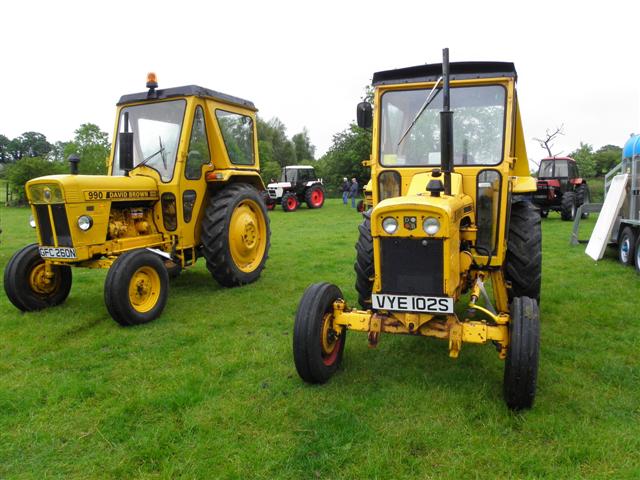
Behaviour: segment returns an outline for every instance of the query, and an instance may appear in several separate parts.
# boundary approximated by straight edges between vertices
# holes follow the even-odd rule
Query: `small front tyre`
[[[575,192],[568,191],[563,194],[561,201],[561,219],[564,221],[574,221],[577,207],[576,206],[576,199]]]
[[[527,297],[515,297],[511,304],[511,321],[509,326],[510,336],[508,349],[504,372],[504,396],[507,406],[513,410],[531,409],[535,398],[539,355],[540,329],[538,304],[534,299]]]
[[[294,193],[287,193],[282,196],[281,200],[283,211],[286,212],[293,212],[299,207],[299,203],[297,197]]]
[[[618,258],[621,264],[629,266],[633,265],[635,260],[636,244],[636,237],[632,228],[627,225],[622,231],[618,243]]]
[[[5,267],[4,276],[4,286],[7,296],[13,305],[23,311],[35,311],[58,305],[64,302],[68,296],[72,283],[72,277],[71,268],[67,266],[50,265],[50,274],[48,274],[45,262],[40,256],[37,244],[30,244],[14,254]]]
[[[298,373],[303,380],[309,383],[326,383],[338,368],[342,359],[346,336],[346,330],[341,328],[334,328],[333,321],[333,305],[336,300],[343,298],[342,293],[337,286],[327,283],[318,283],[310,286],[306,289],[299,303],[294,324],[293,345],[294,362]]]
[[[169,284],[169,275],[162,259],[156,254],[145,249],[138,249],[124,253],[117,258],[109,270],[104,284],[104,298],[107,309],[114,320],[123,326],[129,326],[147,323],[159,317],[163,310],[167,301]]]

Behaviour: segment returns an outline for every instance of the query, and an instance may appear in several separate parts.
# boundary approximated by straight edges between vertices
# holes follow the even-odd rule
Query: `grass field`
[[[522,478],[640,478],[640,321],[637,304],[640,293],[640,276],[616,262],[614,253],[596,264],[583,253],[585,246],[569,247],[570,225],[553,212],[543,223],[542,343],[537,399],[533,410],[518,415],[507,411],[502,399],[502,363],[491,346],[464,346],[459,360],[448,359],[446,343],[428,339],[383,334],[378,349],[368,349],[365,334],[349,333],[342,369],[324,386],[310,387],[297,377],[291,353],[293,319],[299,297],[309,283],[328,279],[341,287],[349,303],[355,304],[353,261],[359,215],[331,199],[323,209],[285,214],[279,209],[271,213],[272,247],[267,267],[258,283],[238,289],[223,289],[216,285],[202,263],[173,282],[167,307],[159,320],[141,327],[121,328],[110,318],[103,303],[104,271],[75,270],[72,292],[66,304],[43,312],[21,314],[0,294],[0,478],[275,478],[279,479]],[[1,209],[1,268],[16,249],[35,239],[28,225],[28,209]]]

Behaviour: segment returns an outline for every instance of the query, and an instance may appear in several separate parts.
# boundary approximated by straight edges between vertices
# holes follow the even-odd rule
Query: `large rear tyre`
[[[309,209],[313,209],[320,208],[323,206],[325,198],[325,193],[323,187],[320,185],[314,185],[306,190],[305,195],[305,201]]]
[[[370,211],[363,213],[364,220],[358,227],[359,233],[359,237],[355,247],[357,253],[354,267],[356,274],[356,280],[355,287],[358,294],[358,303],[365,309],[371,309],[372,303],[371,298],[373,285],[374,271],[373,246],[373,241],[371,233],[370,216]]]
[[[297,197],[294,193],[287,193],[283,195],[281,200],[283,211],[288,212],[293,212],[299,207],[299,203]]]
[[[265,265],[270,245],[270,225],[265,205],[256,189],[249,184],[239,183],[230,185],[210,197],[202,223],[201,241],[203,254],[209,271],[220,284],[226,287],[232,287],[250,283],[258,279]]]
[[[333,323],[333,303],[338,299],[343,298],[342,293],[337,286],[327,283],[318,283],[310,286],[306,289],[299,303],[294,324],[293,345],[294,362],[298,373],[303,380],[309,383],[326,383],[338,368],[342,360],[346,337],[346,329],[335,329]]]
[[[511,304],[511,319],[509,327],[510,337],[504,372],[504,396],[507,406],[513,410],[521,410],[531,408],[535,398],[539,356],[540,328],[538,304],[535,300],[527,297],[516,297]]]
[[[575,219],[576,209],[576,197],[575,192],[568,191],[563,194],[561,201],[561,219],[564,221],[571,221]]]
[[[636,246],[637,240],[634,231],[631,227],[627,226],[622,231],[618,243],[618,260],[624,265],[630,266],[634,264],[635,260]],[[639,240],[640,236],[638,236]]]
[[[541,278],[542,248],[541,221],[537,210],[529,201],[519,201],[512,205],[509,225],[508,242],[504,268],[505,279],[511,283],[509,291],[509,299],[516,297],[526,296],[540,301]]]
[[[169,281],[168,271],[162,259],[156,254],[145,249],[138,249],[124,253],[118,257],[108,271],[104,286],[104,298],[107,309],[114,320],[123,326],[129,326],[147,323],[159,317],[164,309],[168,297]]]
[[[7,264],[4,271],[4,286],[7,296],[13,305],[23,311],[35,311],[58,305],[64,302],[68,296],[72,283],[71,267],[65,266],[50,265],[50,270],[53,275],[52,277],[47,276],[45,262],[40,256],[37,244],[29,244],[14,254]]]

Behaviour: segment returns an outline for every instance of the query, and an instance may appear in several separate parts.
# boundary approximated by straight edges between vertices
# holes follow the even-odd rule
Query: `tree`
[[[537,141],[543,149],[547,151],[549,157],[553,157],[557,154],[553,154],[551,148],[553,147],[553,143],[558,136],[564,135],[564,130],[563,132],[564,125],[561,125],[553,130],[547,129],[544,138],[533,138],[533,140]]]
[[[326,185],[333,188],[338,188],[341,184],[343,177],[356,177],[361,186],[367,182],[370,176],[369,168],[362,166],[362,161],[369,159],[371,151],[371,131],[359,128],[356,124],[350,124],[348,128],[334,135],[332,145],[327,152],[318,162],[318,170]]]
[[[38,132],[29,131],[31,132],[26,132],[10,141],[8,145],[8,152],[12,160],[15,161],[19,160],[25,157],[44,157],[48,154],[52,147],[52,145],[47,141],[46,136]]]
[[[9,150],[8,150],[10,142],[9,138],[1,134],[0,135],[0,163],[7,163],[10,159]]]
[[[580,147],[568,155],[575,160],[579,168],[582,177],[594,177],[596,171],[593,151],[593,147],[589,144],[580,142]]]
[[[24,202],[26,198],[24,186],[27,181],[40,176],[56,174],[62,173],[66,173],[65,165],[60,162],[52,162],[40,157],[26,157],[9,165],[6,169],[6,177],[12,189],[17,195],[19,202]]]
[[[595,166],[595,176],[603,176],[620,162],[622,157],[622,148],[614,145],[605,145],[599,149],[593,154],[593,158]]]
[[[303,162],[306,160],[315,160],[315,146],[312,145],[309,138],[308,131],[305,127],[301,133],[296,134],[292,137],[292,141],[295,147],[296,158],[299,163]]]
[[[54,149],[58,149],[62,148],[62,160],[66,161],[69,155],[73,153],[77,154],[81,160],[79,164],[79,173],[83,174],[98,175],[105,174],[107,170],[107,161],[110,151],[110,145],[107,133],[100,130],[97,125],[90,123],[85,123],[75,130],[75,135],[73,141],[65,143],[63,142],[57,142]],[[55,155],[59,158],[59,154]]]

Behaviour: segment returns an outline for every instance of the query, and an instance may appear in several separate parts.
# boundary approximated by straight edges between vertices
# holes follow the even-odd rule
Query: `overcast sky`
[[[0,133],[12,138],[26,131],[40,131],[52,142],[69,140],[80,123],[93,122],[112,135],[115,105],[121,94],[143,91],[148,70],[157,72],[160,88],[195,84],[252,100],[266,119],[277,116],[286,124],[289,137],[307,127],[319,155],[331,145],[332,135],[346,128],[355,117],[355,107],[375,71],[441,61],[441,48],[449,46],[451,61],[490,60],[515,62],[519,77],[519,93],[529,157],[540,158],[544,152],[532,139],[562,124],[566,134],[557,141],[554,153],[568,153],[582,141],[597,147],[610,143],[622,146],[631,132],[640,133],[640,2],[484,1],[300,1],[294,2],[260,1],[197,2],[189,1],[47,1],[11,0],[0,3]]]

